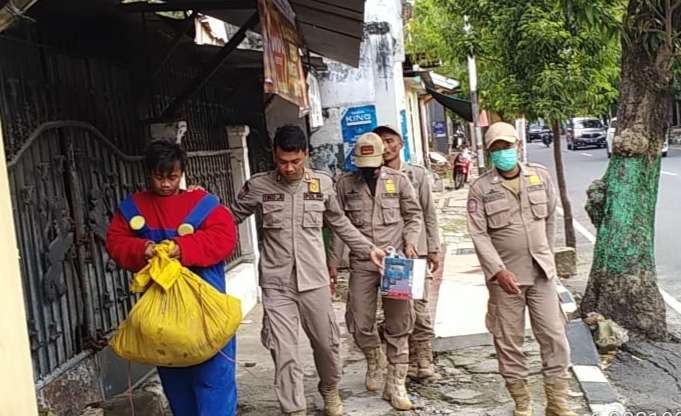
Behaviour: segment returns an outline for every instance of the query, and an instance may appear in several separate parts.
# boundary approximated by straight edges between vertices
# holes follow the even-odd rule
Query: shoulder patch
[[[467,210],[469,213],[473,213],[477,212],[478,208],[478,203],[477,199],[473,198],[470,198],[467,203]]]

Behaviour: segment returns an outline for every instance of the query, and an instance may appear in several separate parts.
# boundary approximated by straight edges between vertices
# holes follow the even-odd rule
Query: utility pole
[[[468,58],[469,88],[470,90],[472,117],[473,115],[473,139],[476,145],[478,164],[479,169],[483,170],[485,166],[484,149],[483,140],[479,120],[479,109],[477,91],[477,70],[475,57],[471,51]],[[465,18],[464,29],[469,34],[471,30],[471,27],[466,16]]]

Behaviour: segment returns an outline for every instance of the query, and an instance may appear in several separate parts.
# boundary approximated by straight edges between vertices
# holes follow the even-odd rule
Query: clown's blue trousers
[[[174,368],[164,367],[158,367],[158,372],[160,376],[164,392],[169,401],[174,416],[236,416],[237,402],[237,389],[235,376],[236,362],[236,336],[217,355],[205,362],[195,366]]]

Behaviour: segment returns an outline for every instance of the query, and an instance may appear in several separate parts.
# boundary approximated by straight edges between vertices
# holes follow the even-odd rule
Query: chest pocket
[[[510,207],[506,198],[503,198],[488,202],[484,204],[488,227],[492,229],[497,229],[505,227],[510,224]]]
[[[548,217],[548,200],[545,189],[541,188],[536,189],[528,191],[528,197],[530,204],[532,213],[536,219],[544,219]]]
[[[345,202],[344,210],[349,218],[353,225],[360,227],[365,224],[365,219],[366,215],[363,209],[363,202],[359,199],[350,199]]]
[[[323,224],[323,215],[325,208],[324,203],[320,201],[305,201],[304,205],[303,222],[303,227],[308,228],[321,228]]]
[[[262,204],[263,218],[263,228],[270,229],[276,229],[283,228],[284,221],[283,220],[284,213],[283,210],[284,206],[283,203],[277,202],[266,202]]]
[[[386,198],[381,201],[383,220],[384,224],[393,224],[398,223],[401,217],[400,212],[400,203],[399,198]]]

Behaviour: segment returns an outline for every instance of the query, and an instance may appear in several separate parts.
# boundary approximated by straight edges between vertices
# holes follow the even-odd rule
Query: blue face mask
[[[491,153],[491,160],[495,167],[502,172],[507,172],[513,170],[516,166],[518,162],[518,156],[516,148],[510,148],[508,149],[498,150]]]

